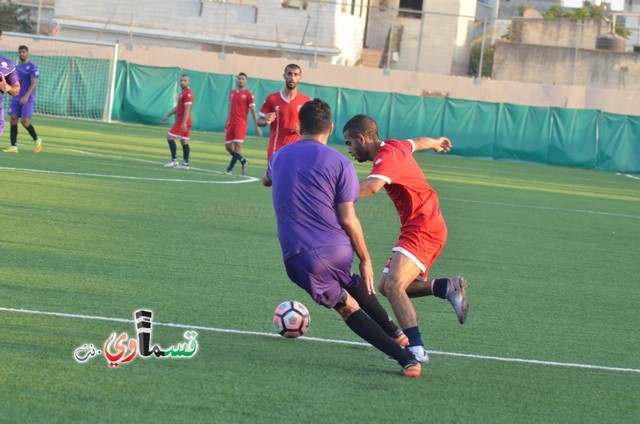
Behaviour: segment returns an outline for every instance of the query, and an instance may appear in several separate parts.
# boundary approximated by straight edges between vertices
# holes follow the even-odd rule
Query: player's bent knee
[[[344,289],[342,295],[338,303],[333,307],[341,316],[345,321],[355,312],[361,308],[355,299],[348,294]]]

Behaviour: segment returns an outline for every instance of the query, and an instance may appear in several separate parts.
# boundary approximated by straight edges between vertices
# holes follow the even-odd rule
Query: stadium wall
[[[311,84],[380,92],[455,98],[460,99],[534,106],[601,110],[607,112],[628,115],[640,115],[640,91],[605,89],[573,85],[534,84],[511,81],[480,80],[470,77],[459,77],[393,70],[388,72],[379,68],[337,66],[318,62],[298,61],[303,70],[303,80]],[[180,66],[184,68],[205,72],[234,75],[242,71],[248,74],[250,78],[257,78],[281,81],[284,67],[291,59],[256,57],[227,53],[222,60],[218,53],[150,46],[133,46],[120,49],[119,59],[132,63],[151,66]]]
[[[452,153],[464,156],[520,161],[623,172],[640,172],[640,117],[612,114],[599,111],[527,106],[369,91],[302,83],[299,89],[312,97],[319,97],[331,104],[336,130],[329,142],[342,143],[341,128],[353,115],[361,113],[369,114],[378,121],[381,138],[408,138],[420,135],[449,136],[454,142]],[[177,101],[179,76],[185,71],[189,74],[195,97],[193,111],[194,129],[222,132],[228,113],[228,93],[234,86],[234,75],[209,73],[178,68],[150,67],[119,61],[113,119],[148,124],[159,124],[162,117]],[[257,99],[263,99],[270,93],[282,89],[282,81],[252,78],[248,85]],[[250,124],[249,134],[254,130]]]

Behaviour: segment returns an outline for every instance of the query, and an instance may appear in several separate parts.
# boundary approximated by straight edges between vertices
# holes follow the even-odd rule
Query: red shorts
[[[225,143],[238,142],[243,142],[245,139],[247,131],[247,125],[230,125],[225,128]]]
[[[175,122],[168,132],[169,136],[189,140],[190,136],[191,123],[188,123],[186,132],[183,133],[182,129],[182,123],[180,122]]]
[[[422,222],[413,222],[403,227],[398,241],[391,251],[401,253],[413,261],[420,270],[419,280],[427,281],[429,271],[430,267],[440,254],[446,242],[447,236],[447,228],[445,223],[440,214],[439,219],[430,219],[426,225]],[[385,266],[383,273],[388,273],[393,257],[391,257]]]

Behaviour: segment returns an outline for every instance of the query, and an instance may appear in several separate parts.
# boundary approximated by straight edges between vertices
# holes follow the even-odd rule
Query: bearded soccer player
[[[237,89],[232,90],[229,96],[230,109],[225,128],[225,148],[232,157],[226,172],[230,175],[237,161],[241,162],[242,168],[242,174],[246,173],[248,160],[241,155],[242,146],[247,132],[248,122],[248,112],[251,111],[255,125],[255,131],[258,136],[262,136],[262,132],[258,125],[258,119],[255,106],[255,101],[254,96],[251,91],[246,88],[248,77],[244,72],[240,72],[236,77]]]
[[[30,54],[27,46],[21,45],[18,50],[20,62],[16,67],[21,87],[20,94],[12,99],[9,107],[10,123],[10,136],[11,148],[5,151],[18,153],[17,139],[19,118],[24,128],[28,131],[34,142],[35,147],[34,150],[38,154],[42,148],[42,141],[38,136],[35,129],[31,123],[31,119],[35,104],[35,91],[38,81],[39,73],[37,65],[30,61]]]
[[[4,94],[5,92],[12,96],[17,96],[20,91],[20,83],[15,66],[12,61],[0,55],[0,136],[4,130]],[[14,151],[8,151],[12,148],[3,151],[11,153],[17,153],[17,149]],[[0,26],[0,42],[2,38],[2,29]]]
[[[189,162],[190,148],[189,144],[190,132],[192,124],[192,108],[194,99],[194,95],[189,86],[189,78],[186,74],[182,74],[179,82],[182,90],[179,95],[177,105],[166,115],[162,118],[161,123],[165,123],[171,115],[176,114],[176,121],[170,129],[167,135],[167,140],[171,154],[171,161],[163,166],[170,168],[175,167],[189,169],[190,165]],[[177,157],[177,147],[175,142],[175,138],[179,138],[182,145],[183,155],[183,164],[179,165]]]
[[[273,155],[263,178],[264,186],[272,186],[272,196],[285,268],[290,279],[309,294],[317,304],[336,310],[351,330],[375,347],[394,358],[402,367],[402,376],[417,378],[421,373],[421,365],[411,352],[402,348],[374,318],[375,311],[391,326],[390,330],[397,330],[374,295],[373,269],[360,222],[355,211],[354,203],[358,200],[359,190],[357,175],[353,164],[342,154],[326,145],[333,128],[330,106],[319,98],[302,105],[300,112],[300,124],[302,139],[281,149]],[[354,254],[359,258],[362,278],[352,275],[351,270]]]
[[[310,97],[298,91],[297,86],[302,77],[302,72],[300,67],[295,64],[290,64],[285,67],[283,76],[285,83],[284,88],[278,92],[268,95],[260,110],[259,114],[258,125],[262,127],[270,124],[270,137],[267,152],[267,160],[277,151],[284,146],[295,142],[300,139],[298,114],[302,106],[307,102],[311,100]]]
[[[467,281],[462,277],[428,279],[429,268],[439,255],[445,244],[447,236],[447,228],[439,206],[438,195],[428,182],[413,155],[415,151],[432,149],[437,152],[448,152],[452,145],[449,139],[442,137],[436,139],[425,137],[403,140],[390,139],[383,141],[379,140],[377,123],[367,115],[358,115],[350,119],[342,130],[351,155],[360,162],[373,161],[373,167],[367,179],[360,183],[360,197],[365,198],[374,194],[384,187],[395,206],[401,222],[399,240],[392,249],[393,254],[383,271],[378,287],[379,291],[388,298],[401,328],[409,339],[408,349],[424,364],[429,360],[418,325],[416,311],[410,298],[433,295],[449,301],[453,307],[460,324],[464,324],[468,313],[466,294]]]

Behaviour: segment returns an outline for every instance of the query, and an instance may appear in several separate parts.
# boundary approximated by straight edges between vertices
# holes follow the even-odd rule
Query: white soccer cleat
[[[180,169],[184,169],[188,170],[190,169],[190,165],[189,162],[183,162],[182,165],[176,166]]]
[[[409,346],[405,349],[408,349],[420,363],[427,364],[429,363],[429,357],[427,352],[424,348],[423,346]]]
[[[429,363],[429,357],[427,352],[423,346],[408,346],[403,349],[408,349],[420,363],[427,364]],[[385,356],[384,359],[391,362],[398,362],[397,359],[392,356]]]
[[[169,162],[164,165],[165,168],[173,168],[178,167],[179,163],[178,163],[177,159],[175,159]]]
[[[463,277],[454,277],[449,279],[450,283],[449,292],[447,299],[453,307],[460,324],[464,324],[467,318],[469,307],[466,297],[466,289],[468,285],[466,279]]]

